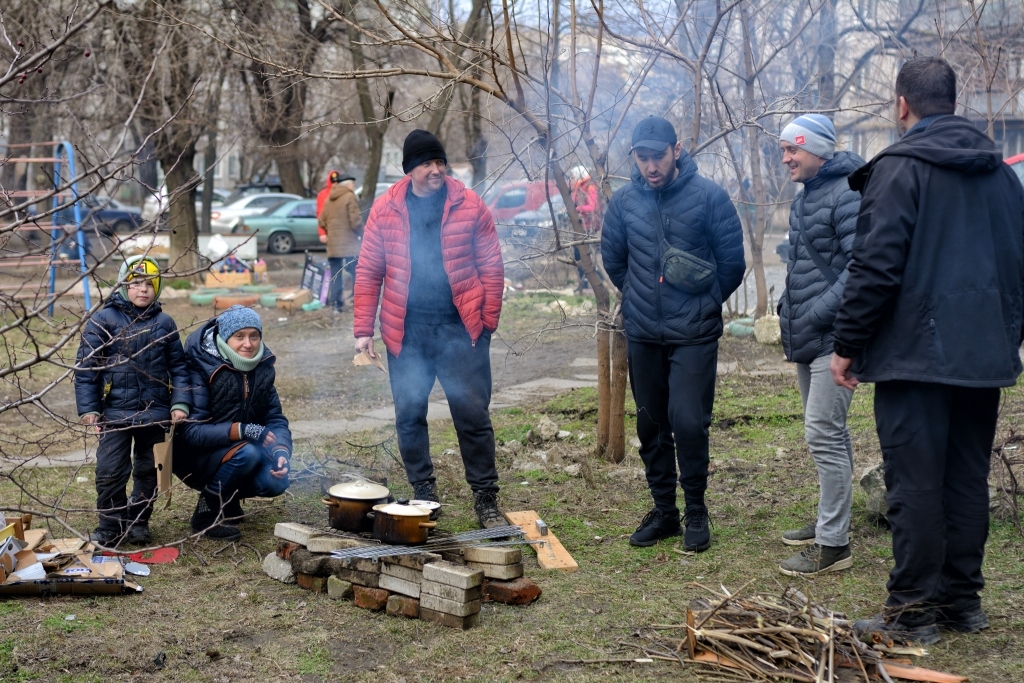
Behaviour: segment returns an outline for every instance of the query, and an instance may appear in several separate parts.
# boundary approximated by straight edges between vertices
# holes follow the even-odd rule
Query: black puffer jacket
[[[662,190],[652,190],[634,164],[631,183],[613,194],[606,212],[602,237],[602,253],[604,266],[615,286],[622,291],[622,308],[627,338],[632,341],[659,344],[700,344],[718,339],[722,333],[721,305],[741,283],[745,269],[741,223],[726,190],[698,174],[695,162],[684,152],[677,163],[678,176]],[[668,243],[716,265],[717,279],[708,291],[699,295],[690,295],[661,280],[661,251],[655,226],[661,220]]]
[[[835,326],[835,353],[854,360],[852,367],[857,378],[865,382],[905,380],[971,387],[1002,387],[1014,385],[1021,370],[1019,351],[1024,324],[1024,189],[991,140],[967,119],[950,115],[936,119],[922,130],[911,132],[849,177],[850,186],[863,194],[849,275]]]
[[[785,291],[779,302],[778,310],[781,320],[782,341],[786,358],[792,362],[809,364],[818,358],[832,353],[832,330],[848,273],[846,269],[851,257],[861,194],[850,189],[847,177],[865,163],[862,158],[852,152],[840,152],[820,167],[816,176],[807,181],[792,203],[789,220],[789,256]],[[799,218],[802,211],[804,228],[814,248],[839,277],[832,286],[813,261],[799,232]]]
[[[116,292],[86,323],[77,356],[74,386],[79,416],[92,413],[101,414],[105,422],[115,425],[144,424],[169,421],[172,405],[188,413],[190,405],[187,363],[176,324],[170,316],[162,312],[160,304],[156,302],[144,309],[137,308]]]
[[[239,371],[220,355],[215,342],[216,320],[211,320],[187,338],[185,348],[190,370],[193,411],[187,423],[177,431],[173,462],[174,474],[194,488],[201,488],[209,482],[221,464],[221,459],[228,449],[239,442],[231,438],[232,424],[237,423],[254,423],[268,427],[276,437],[275,450],[283,446],[290,457],[292,443],[288,420],[284,415],[275,386],[275,356],[265,346],[262,361],[250,372]]]

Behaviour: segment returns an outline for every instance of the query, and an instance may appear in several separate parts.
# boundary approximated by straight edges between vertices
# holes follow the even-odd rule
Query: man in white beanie
[[[817,519],[799,529],[786,531],[781,538],[785,544],[807,546],[780,565],[782,573],[793,576],[809,576],[851,568],[853,561],[849,540],[853,462],[853,450],[846,422],[853,391],[835,384],[830,373],[833,326],[847,277],[861,197],[850,189],[846,178],[865,162],[853,152],[835,152],[835,130],[831,121],[821,114],[805,114],[787,125],[779,136],[783,163],[790,169],[790,181],[803,184],[791,206],[786,288],[778,305],[786,360],[795,363],[804,411],[805,440],[818,469],[820,496]]]

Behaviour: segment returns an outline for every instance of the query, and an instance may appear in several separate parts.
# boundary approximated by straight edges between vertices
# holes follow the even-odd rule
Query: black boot
[[[414,485],[414,499],[440,503],[435,481],[424,481]],[[431,511],[430,520],[437,520],[441,515],[441,509],[437,508]]]
[[[123,539],[124,535],[120,529],[115,529],[99,526],[89,535],[89,540],[94,543],[98,544],[102,546],[112,548],[118,546]]]
[[[147,522],[139,522],[129,527],[126,540],[129,545],[149,545],[152,541],[152,536]]]
[[[629,538],[630,545],[642,547],[654,545],[660,540],[679,535],[682,531],[679,521],[678,509],[673,513],[654,508],[644,517],[637,529]]]
[[[508,525],[508,521],[500,511],[497,504],[497,493],[490,491],[474,491],[474,509],[477,514],[479,526],[483,529],[489,529]]]
[[[224,518],[223,523],[232,526],[237,526],[243,521],[245,514],[241,506],[241,499],[236,495],[223,505],[223,512]]]
[[[213,492],[205,488],[200,494],[197,505],[190,522],[193,533],[203,533],[206,537],[219,540],[234,541],[240,538],[241,534],[237,528],[221,523],[221,502],[219,494]]]

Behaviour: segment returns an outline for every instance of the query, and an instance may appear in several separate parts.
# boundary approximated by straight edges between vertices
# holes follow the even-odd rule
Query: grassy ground
[[[714,519],[714,546],[702,555],[683,554],[678,540],[645,549],[630,548],[625,540],[650,505],[634,446],[621,467],[594,462],[587,455],[593,442],[597,398],[592,390],[579,390],[540,405],[509,408],[495,414],[499,442],[520,441],[544,414],[573,434],[569,439],[515,451],[504,445],[498,449],[506,509],[537,509],[581,565],[574,574],[545,573],[529,558],[526,572],[545,592],[531,607],[485,606],[480,627],[464,633],[365,611],[267,579],[258,561],[273,549],[272,525],[281,520],[324,523],[319,476],[357,465],[389,476],[399,494],[407,488],[393,458],[386,431],[304,444],[295,462],[305,464],[290,491],[243,526],[245,547],[205,541],[185,543],[177,564],[155,566],[142,594],[121,597],[21,599],[0,602],[0,681],[61,681],[166,680],[182,681],[331,680],[388,682],[553,680],[700,681],[700,669],[664,664],[566,666],[557,660],[594,659],[635,654],[636,630],[649,624],[681,622],[688,600],[707,594],[698,584],[736,588],[753,579],[750,590],[776,591],[795,583],[817,600],[857,617],[875,612],[884,600],[884,585],[891,560],[889,535],[867,521],[860,490],[855,495],[853,522],[855,566],[851,571],[807,581],[784,578],[774,568],[790,551],[777,540],[782,531],[812,519],[816,496],[815,476],[801,438],[800,404],[791,375],[721,377],[712,436],[713,455],[709,502]],[[947,635],[920,664],[971,676],[974,681],[1024,681],[1024,579],[1020,573],[1022,541],[1010,524],[994,520],[987,548],[985,605],[994,628],[978,636]],[[461,477],[454,433],[450,426],[431,433],[442,496],[447,506],[442,526],[453,531],[472,527],[470,494]],[[878,460],[869,387],[858,391],[851,414],[859,467]],[[184,493],[153,519],[158,539],[183,535],[195,497]],[[554,464],[582,463],[579,478],[551,469],[513,469],[513,462],[542,447]],[[36,470],[28,488],[46,496],[67,484],[66,470]],[[65,497],[68,506],[90,507],[93,494],[91,471],[84,482],[73,482]],[[1024,401],[1019,390],[1009,392],[1001,430],[1010,428]],[[18,496],[0,488],[0,500]],[[163,652],[163,669],[153,662]]]
[[[494,415],[505,509],[537,509],[581,565],[575,574],[544,573],[528,558],[527,573],[545,591],[538,603],[524,608],[485,604],[480,627],[464,633],[366,611],[269,580],[259,563],[276,545],[271,532],[277,521],[327,522],[320,498],[321,479],[351,469],[389,478],[396,493],[409,493],[390,429],[298,443],[293,487],[277,501],[246,505],[254,515],[243,527],[243,545],[185,541],[176,564],[155,566],[140,595],[0,600],[0,681],[355,681],[359,682],[472,681],[700,681],[700,670],[665,663],[575,666],[558,661],[638,655],[636,632],[649,624],[682,622],[687,602],[722,584],[732,589],[753,580],[748,590],[777,591],[794,583],[818,601],[856,617],[874,613],[883,602],[891,556],[889,535],[868,521],[862,492],[855,491],[853,526],[854,569],[808,581],[785,578],[775,568],[792,551],[777,540],[782,531],[812,520],[817,496],[815,473],[804,444],[795,376],[782,367],[780,350],[726,337],[719,360],[738,371],[720,375],[712,435],[712,472],[708,497],[713,517],[714,546],[703,555],[684,554],[678,540],[642,550],[629,547],[626,539],[651,505],[633,442],[635,427],[632,402],[627,402],[627,460],[618,466],[595,462],[589,456],[595,442],[596,394],[580,389],[547,402],[502,409]],[[285,322],[265,314],[267,340],[278,355],[278,383],[287,414],[294,419],[331,419],[379,405],[389,396],[386,378],[351,368],[350,319],[298,313]],[[1023,544],[1010,523],[994,519],[987,549],[985,605],[994,627],[980,636],[946,636],[920,664],[971,676],[974,681],[1024,681],[1024,579],[1020,569]],[[593,356],[592,321],[581,298],[563,296],[568,315],[550,307],[552,295],[521,295],[507,301],[496,341],[511,348],[495,373],[495,386],[519,383],[525,369],[560,377],[575,356]],[[38,469],[22,473],[23,491],[0,479],[0,504],[61,500],[64,509],[88,510],[95,505],[92,470]],[[432,445],[445,512],[441,527],[454,532],[475,526],[453,428],[442,423],[432,427]],[[871,387],[858,389],[851,416],[858,470],[880,460],[871,411]],[[152,521],[157,540],[184,538],[196,496],[183,490]],[[572,435],[566,440],[514,448],[546,414]],[[26,413],[0,422],[0,432],[24,439],[49,425]],[[1007,391],[1000,431],[1021,430],[1024,390]],[[182,328],[209,311],[178,302],[167,306]],[[73,414],[70,386],[60,385],[46,405],[57,413]],[[84,512],[67,517],[78,528],[90,528],[94,520]],[[528,465],[535,450],[547,452],[547,468]],[[581,465],[579,477],[561,471],[573,462]]]

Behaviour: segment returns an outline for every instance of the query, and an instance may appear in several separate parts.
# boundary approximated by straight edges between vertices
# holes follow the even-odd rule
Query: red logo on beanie
[[[795,143],[798,145],[804,145],[805,143],[805,137],[801,135],[797,135],[799,136],[795,136]]]

